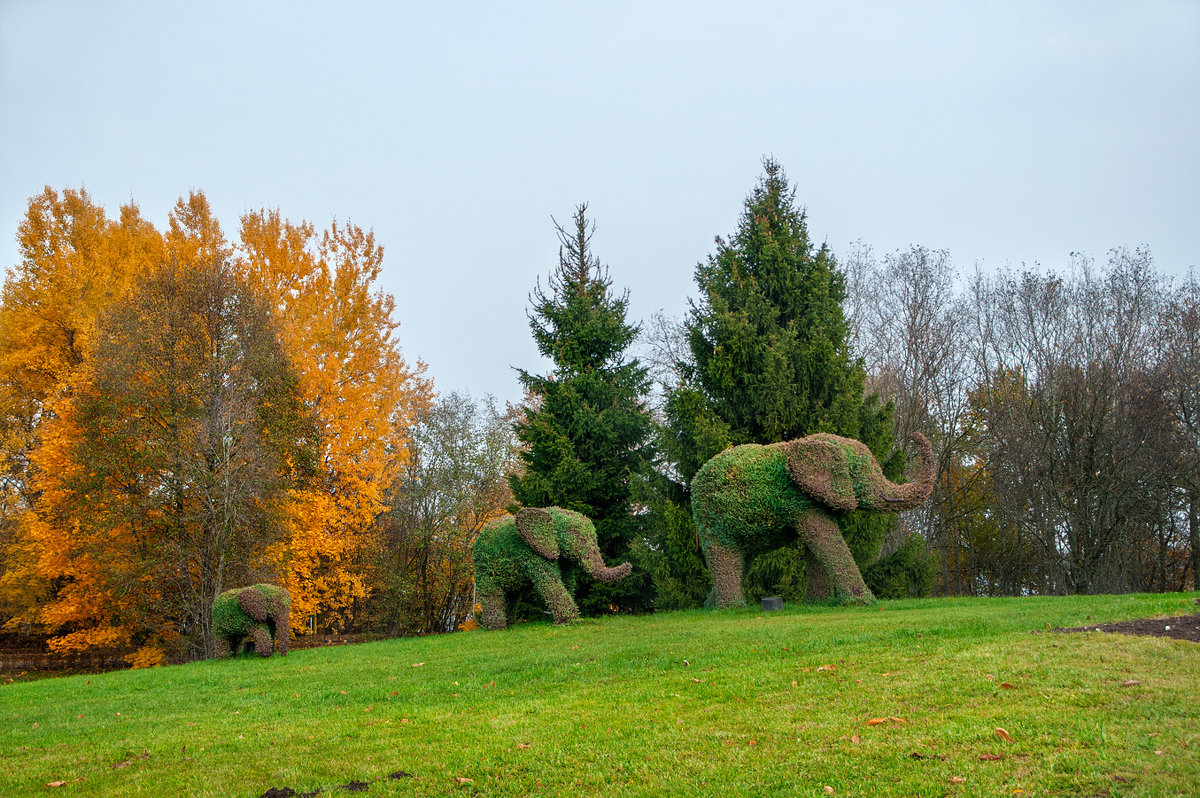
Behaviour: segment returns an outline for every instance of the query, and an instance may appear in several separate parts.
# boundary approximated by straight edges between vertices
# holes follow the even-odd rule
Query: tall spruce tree
[[[609,563],[629,560],[629,544],[637,535],[641,521],[632,512],[631,484],[645,474],[650,457],[651,418],[644,399],[650,387],[647,369],[625,353],[638,335],[638,327],[627,323],[628,292],[614,296],[608,271],[591,253],[591,237],[596,227],[586,219],[587,204],[579,205],[568,230],[554,222],[560,243],[559,262],[544,290],[540,281],[531,294],[530,325],[538,350],[555,364],[551,374],[537,376],[520,369],[520,380],[530,397],[522,419],[513,425],[523,450],[524,473],[510,477],[514,499],[524,507],[558,506],[583,513],[594,521],[602,554]],[[583,614],[600,614],[614,607],[635,610],[649,609],[649,578],[639,570],[609,586],[581,574],[575,598]]]
[[[811,243],[804,210],[796,205],[795,196],[779,163],[769,158],[763,160],[765,174],[747,198],[736,232],[727,239],[717,237],[715,254],[697,266],[695,276],[700,292],[686,324],[692,362],[685,381],[667,398],[667,415],[672,441],[667,448],[685,485],[707,459],[725,446],[746,443],[766,444],[827,431],[865,441],[891,476],[896,478],[901,458],[886,459],[892,444],[891,406],[881,407],[875,397],[864,397],[865,372],[847,345],[848,328],[841,304],[847,296],[843,278],[828,247]],[[747,565],[748,593],[779,592],[797,598],[805,589],[800,551],[788,549],[765,553]],[[842,520],[842,531],[861,568],[877,557],[892,519],[849,512]],[[820,598],[821,579],[808,582],[809,597]]]

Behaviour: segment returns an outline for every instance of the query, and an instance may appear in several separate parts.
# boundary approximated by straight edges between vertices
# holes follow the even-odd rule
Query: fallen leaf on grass
[[[852,743],[857,744],[861,743],[861,738],[857,735],[852,735],[851,740]]]
[[[527,749],[531,748],[531,744],[529,743],[518,743],[516,747],[518,749]]]
[[[461,784],[472,784],[473,780],[469,778],[461,777],[456,777],[458,782]]]
[[[890,717],[872,718],[867,721],[867,726],[874,726],[889,722],[893,722],[903,724],[909,723],[904,719],[899,717],[889,716]]]
[[[825,793],[830,795],[834,794],[834,789],[830,786],[827,785],[823,788]]]
[[[1005,689],[1009,690],[1016,689],[1014,685],[1010,683],[1004,682],[999,685],[1001,689]]]
[[[836,672],[837,668],[834,664],[827,664],[817,667],[817,672],[827,671],[830,672]]]
[[[1001,756],[988,753],[980,754],[978,758],[981,761],[997,761],[1002,759]]]
[[[995,735],[999,738],[1008,742],[1014,742],[1014,740],[1008,732],[1004,729],[1000,727],[995,727]]]
[[[917,760],[935,760],[944,761],[948,758],[947,755],[925,754],[918,752],[914,752],[910,754],[910,758]]]
[[[958,776],[954,776],[949,779],[951,784],[960,784],[965,783],[966,779]]]
[[[423,666],[426,662],[417,662],[419,663],[414,663],[413,662],[412,667],[419,667]]]
[[[1140,685],[1140,681],[1131,679],[1123,682],[1121,686],[1124,687],[1129,687],[1136,686]]]
[[[58,780],[60,781],[54,781],[46,783],[46,786],[55,788],[64,786],[66,783],[66,781]]]
[[[1158,756],[1162,756],[1166,753],[1163,750],[1157,749],[1153,752]]]

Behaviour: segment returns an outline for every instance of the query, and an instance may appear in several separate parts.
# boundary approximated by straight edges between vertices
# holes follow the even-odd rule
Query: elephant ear
[[[537,553],[548,560],[557,560],[559,556],[559,550],[552,516],[545,509],[531,508],[521,509],[516,515],[515,520],[517,530],[521,538]]]
[[[829,434],[817,434],[785,443],[788,468],[793,479],[804,493],[834,510],[848,511],[857,509],[858,504],[855,493],[852,469],[855,459],[848,441]]]
[[[247,587],[238,592],[238,603],[243,612],[253,620],[260,623],[265,622],[268,618],[267,601],[260,591],[252,587]]]

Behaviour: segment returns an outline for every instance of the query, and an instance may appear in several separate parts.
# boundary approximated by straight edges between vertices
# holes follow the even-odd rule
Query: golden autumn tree
[[[22,261],[9,271],[0,312],[0,427],[3,455],[0,506],[0,611],[17,622],[42,624],[63,651],[97,645],[134,647],[136,664],[205,654],[208,605],[215,587],[267,578],[290,588],[295,615],[325,612],[336,623],[370,590],[368,573],[386,493],[406,462],[414,415],[429,403],[433,387],[399,353],[392,297],[376,287],[384,252],[369,231],[337,223],[318,233],[311,224],[290,225],[275,212],[246,215],[239,248],[231,247],[202,192],[179,199],[162,234],[129,206],[113,221],[83,192],[47,190],[33,199],[20,231]],[[237,442],[241,471],[257,488],[217,503],[233,512],[234,521],[218,523],[191,502],[216,490],[215,441]],[[228,397],[198,390],[243,343],[242,361],[281,368],[273,384],[263,371]],[[278,351],[269,358],[248,327],[218,346],[233,320],[211,329],[203,325],[205,301],[245,321],[252,306],[261,309]],[[155,500],[184,495],[188,500],[155,508]],[[238,384],[228,374],[217,381],[234,391]],[[170,348],[153,349],[165,337],[175,336]],[[294,386],[294,403],[278,386]]]
[[[30,526],[38,550],[38,570],[59,583],[54,598],[42,609],[42,621],[60,633],[50,641],[53,650],[68,651],[100,646],[135,649],[128,659],[136,666],[210,656],[212,602],[223,589],[274,577],[261,554],[288,533],[283,518],[288,493],[310,470],[315,432],[302,409],[298,389],[264,303],[223,259],[204,257],[205,248],[182,247],[195,261],[167,260],[101,317],[96,348],[70,394],[59,399],[34,458],[39,496]],[[177,244],[195,242],[189,231]]]
[[[290,223],[276,210],[246,214],[242,220],[239,263],[248,280],[266,299],[280,328],[285,350],[295,369],[305,405],[317,420],[319,444],[315,478],[307,488],[294,492],[290,509],[290,536],[273,551],[276,561],[285,566],[294,616],[325,612],[333,624],[342,624],[354,605],[371,591],[366,576],[370,553],[377,543],[375,518],[385,509],[386,494],[410,455],[408,433],[416,416],[431,400],[432,384],[423,377],[424,364],[407,365],[395,336],[394,299],[375,285],[382,268],[383,249],[371,233],[352,224],[334,224],[319,234],[309,222]]]
[[[31,198],[17,235],[21,260],[8,271],[0,304],[0,617],[27,624],[36,619],[36,611],[53,586],[37,575],[25,518],[36,496],[29,462],[43,426],[54,415],[49,405],[75,378],[94,348],[98,315],[115,300],[125,295],[133,281],[162,256],[162,237],[132,203],[122,207],[115,221],[83,189],[58,191],[48,188]]]

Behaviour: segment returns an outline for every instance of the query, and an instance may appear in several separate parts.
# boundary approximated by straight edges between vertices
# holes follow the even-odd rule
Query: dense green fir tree
[[[602,554],[609,565],[630,559],[630,542],[638,538],[643,520],[633,513],[632,489],[648,470],[652,421],[644,400],[649,388],[648,370],[626,352],[638,334],[638,327],[626,322],[628,294],[613,295],[608,271],[589,249],[595,226],[587,221],[585,204],[578,206],[569,230],[555,223],[560,243],[559,264],[550,276],[547,290],[538,283],[531,295],[530,324],[537,349],[555,365],[549,375],[535,375],[521,369],[519,377],[530,398],[514,430],[523,445],[524,473],[510,477],[514,500],[524,507],[558,506],[586,514],[595,525]],[[624,610],[649,610],[651,582],[645,571],[637,568],[629,577],[607,585],[581,574],[575,600],[584,614],[600,614],[614,607]]]
[[[716,238],[716,252],[696,267],[695,277],[700,291],[686,324],[691,360],[684,369],[684,381],[669,395],[666,405],[668,429],[663,447],[680,481],[678,496],[686,499],[686,486],[701,465],[726,446],[747,443],[767,444],[825,431],[864,440],[894,479],[902,469],[902,456],[888,457],[892,444],[891,406],[881,406],[874,396],[864,397],[865,371],[849,349],[842,303],[846,296],[845,282],[828,247],[812,245],[803,208],[796,207],[795,194],[778,162],[764,159],[765,174],[746,200],[736,232],[728,239]],[[805,595],[804,559],[798,550],[788,549],[765,553],[746,565],[747,598],[777,592],[792,600]],[[844,535],[861,568],[875,560],[894,518],[849,512],[842,518]]]

